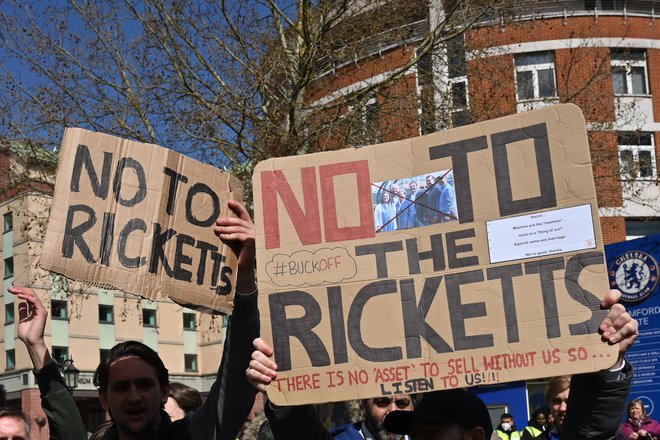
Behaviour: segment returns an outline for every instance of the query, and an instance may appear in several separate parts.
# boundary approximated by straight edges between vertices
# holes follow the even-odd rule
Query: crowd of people
[[[449,172],[437,177],[431,173],[425,177],[425,186],[418,189],[418,184],[416,179],[388,182],[378,185],[378,202],[374,208],[375,228],[376,232],[384,232],[411,228],[458,220],[458,212],[454,187],[449,181]]]
[[[498,426],[493,429],[487,407],[477,396],[464,389],[454,389],[425,393],[418,401],[406,394],[366,399],[362,402],[362,420],[328,432],[312,405],[279,407],[267,401],[264,406],[268,424],[263,423],[258,431],[261,439],[302,440],[330,439],[415,440],[486,440],[490,438],[615,439],[622,435],[631,439],[656,438],[658,423],[647,417],[640,402],[634,401],[628,409],[628,419],[620,429],[620,421],[625,413],[633,369],[624,356],[638,334],[637,323],[618,302],[619,292],[610,290],[600,305],[609,311],[598,328],[604,343],[618,346],[619,356],[611,368],[593,373],[557,377],[551,381],[546,396],[550,414],[535,411],[528,426],[519,433],[510,414],[503,415]],[[203,404],[199,395],[169,381],[168,371],[156,352],[140,342],[128,341],[117,344],[105,355],[94,374],[93,381],[97,388],[101,405],[110,419],[93,437],[105,440],[163,439],[234,440],[251,410],[257,391],[263,391],[277,376],[277,366],[273,359],[273,349],[259,337],[255,267],[254,226],[245,206],[230,200],[229,207],[237,216],[217,220],[214,231],[218,238],[232,248],[239,260],[234,309],[216,379]],[[32,362],[52,440],[87,440],[88,434],[74,400],[51,357],[44,338],[47,312],[33,289],[12,286],[8,291],[20,300],[17,334],[26,347]],[[0,439],[30,439],[30,422],[20,411],[5,409],[0,412]]]

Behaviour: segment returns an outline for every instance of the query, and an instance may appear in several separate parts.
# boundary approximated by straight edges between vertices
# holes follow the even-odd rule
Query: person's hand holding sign
[[[638,322],[629,314],[624,306],[617,303],[620,298],[621,294],[618,290],[610,290],[601,303],[602,308],[610,309],[598,328],[604,342],[611,345],[618,344],[619,348],[619,356],[612,369],[619,368],[625,354],[632,345],[638,334]],[[272,360],[273,350],[264,340],[258,338],[253,341],[254,350],[250,366],[246,372],[247,379],[256,390],[263,391],[277,376],[277,364]]]
[[[601,303],[602,308],[610,309],[598,328],[604,341],[611,345],[619,344],[619,356],[612,368],[616,369],[620,366],[624,356],[639,334],[638,329],[638,322],[628,313],[623,305],[617,304],[622,294],[617,290],[610,290]]]
[[[254,225],[246,208],[240,203],[234,200],[228,200],[228,207],[237,217],[218,218],[214,227],[214,233],[223,243],[227,244],[237,256],[238,262],[238,271],[236,291],[242,293],[250,293],[256,290],[256,286],[254,270],[255,250],[255,232]]]

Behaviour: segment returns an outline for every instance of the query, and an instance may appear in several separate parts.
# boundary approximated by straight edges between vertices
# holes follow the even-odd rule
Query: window
[[[13,370],[15,367],[16,362],[15,355],[15,350],[11,349],[6,351],[6,370]]]
[[[67,301],[57,300],[51,300],[51,313],[52,319],[59,320],[64,320],[68,319],[68,308]]]
[[[614,91],[615,95],[647,95],[646,54],[644,50],[622,49],[611,49],[611,55],[612,77]]]
[[[109,305],[104,305],[100,304],[99,307],[99,322],[102,323],[107,323],[111,324],[114,323],[114,319],[113,306]]]
[[[653,134],[648,132],[624,132],[618,134],[620,164],[621,168],[621,179],[655,179],[656,175],[655,151]]]
[[[5,324],[11,324],[13,323],[15,318],[14,313],[14,304],[12,303],[10,304],[6,304],[5,307]]]
[[[198,371],[197,359],[197,355],[195,354],[185,354],[184,356],[185,370],[187,372],[194,372]]]
[[[14,274],[14,266],[13,257],[9,257],[4,259],[4,278],[6,279],[12,277]]]
[[[55,362],[59,364],[63,364],[64,361],[69,359],[69,354],[68,347],[63,347],[53,346],[52,349],[52,357]]]
[[[627,218],[625,221],[626,233],[626,237],[628,240],[647,236],[660,233],[660,220],[637,218]]]
[[[352,145],[357,146],[367,145],[380,142],[380,111],[378,101],[374,96],[368,98],[364,104],[360,104],[360,107],[352,106],[349,107],[349,112],[356,111],[356,116],[351,124],[350,131],[349,141]]]
[[[183,326],[184,330],[195,330],[196,328],[196,317],[194,313],[183,313]]]
[[[4,214],[3,219],[4,217],[4,231],[5,233],[13,230],[13,219],[12,212],[9,212]]]
[[[533,100],[541,100],[547,98],[557,98],[555,77],[554,52],[538,52],[532,53],[517,55],[515,61],[517,95],[518,101]]]
[[[466,53],[463,33],[462,35],[450,39],[447,44],[448,68],[449,87],[451,100],[451,107],[452,127],[470,124],[467,76],[467,68]]]
[[[157,327],[156,310],[148,309],[143,309],[142,315],[143,317],[143,326],[146,327]]]

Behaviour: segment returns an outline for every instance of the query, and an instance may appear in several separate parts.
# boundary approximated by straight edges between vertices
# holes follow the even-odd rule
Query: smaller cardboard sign
[[[262,337],[274,347],[279,376],[268,389],[269,398],[277,404],[315,403],[488,384],[598,370],[614,364],[618,349],[602,342],[597,329],[606,312],[600,309],[600,301],[609,289],[584,117],[576,106],[562,105],[406,140],[359,148],[268,160],[259,164],[253,174]]]
[[[168,297],[179,304],[228,314],[232,311],[237,262],[235,254],[213,234],[212,228],[218,216],[233,215],[226,207],[229,199],[242,200],[243,188],[241,182],[227,173],[156,145],[141,143],[76,128],[69,128],[65,132],[60,153],[54,197],[40,265],[48,270],[101,287],[116,289],[153,300],[160,297]]]

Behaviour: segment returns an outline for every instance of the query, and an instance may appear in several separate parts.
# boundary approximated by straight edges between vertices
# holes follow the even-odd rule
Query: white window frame
[[[643,52],[644,58],[643,60],[626,59],[627,60],[617,60],[611,59],[611,68],[619,67],[618,68],[624,67],[625,71],[626,87],[627,92],[621,93],[614,92],[615,96],[649,96],[648,72],[646,51],[639,51]],[[642,67],[644,72],[644,84],[645,92],[639,93],[633,93],[632,68],[634,67]]]
[[[553,100],[558,98],[557,89],[556,64],[554,60],[554,55],[553,51],[547,51],[543,53],[548,53],[552,54],[553,62],[539,63],[527,65],[518,65],[514,57],[515,76],[514,77],[516,85],[516,96],[517,102],[523,102],[538,101]],[[532,71],[533,98],[520,99],[518,91],[518,72],[527,72]],[[539,84],[538,71],[552,69],[554,82],[554,94],[550,96],[541,97]],[[520,56],[526,55],[525,53]]]
[[[619,142],[619,151],[620,173],[622,180],[640,180],[644,181],[651,180],[656,180],[657,176],[657,167],[655,153],[655,141],[653,132],[645,132],[644,134],[649,135],[650,141],[650,145],[623,144]],[[631,175],[631,173],[627,171],[628,165],[624,163],[622,156],[622,151],[628,151],[632,152],[633,160],[636,169],[639,169],[639,155],[640,151],[650,152],[652,172],[650,176],[637,176]],[[629,134],[634,135],[634,132]]]

